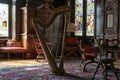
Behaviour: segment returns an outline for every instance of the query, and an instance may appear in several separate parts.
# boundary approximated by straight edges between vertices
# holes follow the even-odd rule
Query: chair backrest
[[[44,54],[43,50],[42,49],[40,41],[38,39],[34,39],[33,42],[35,49],[36,53],[39,54]]]
[[[7,44],[8,47],[23,47],[21,42],[17,41],[8,41]]]
[[[86,53],[91,53],[92,52],[93,54],[94,50],[94,47],[91,45],[85,45],[85,47],[84,48]]]
[[[75,37],[67,37],[66,40],[66,46],[72,46],[70,47],[75,46],[79,46],[79,42],[77,38]]]
[[[37,39],[35,39],[34,42],[35,47],[37,48],[41,48],[41,45],[39,40]]]

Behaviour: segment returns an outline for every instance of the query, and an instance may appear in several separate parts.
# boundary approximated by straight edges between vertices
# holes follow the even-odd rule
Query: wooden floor
[[[26,66],[30,66],[44,63],[48,63],[44,60],[39,60],[38,62],[34,59],[18,59],[20,60],[16,59],[11,59],[13,60],[0,60],[0,68],[14,67]],[[118,60],[114,63],[116,68],[119,68],[120,70],[120,59]],[[71,58],[70,60],[72,60]]]
[[[44,60],[39,60],[39,62],[38,62],[34,59],[22,59],[16,60],[18,59],[14,59],[10,60],[0,60],[0,68],[14,67],[28,66],[30,66],[44,63],[47,61]]]

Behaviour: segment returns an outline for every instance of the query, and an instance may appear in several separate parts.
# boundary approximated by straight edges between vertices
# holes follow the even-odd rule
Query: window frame
[[[11,18],[12,14],[12,0],[1,0],[0,3],[4,4],[8,4],[8,30],[9,28],[8,32],[8,36],[0,36],[0,39],[4,39],[7,40],[12,38],[12,26],[11,28],[12,22],[12,16]]]
[[[87,28],[86,28],[86,24],[87,24],[87,0],[83,0],[83,22],[82,23],[83,23],[82,35],[75,35],[76,36],[82,37],[82,36],[92,37],[95,36],[96,31],[95,31],[95,26],[97,25],[95,24],[95,17],[96,17],[95,13],[96,13],[96,10],[95,9],[96,0],[94,0],[94,32],[93,32],[93,36],[90,36],[89,35],[87,36]],[[74,12],[77,13],[75,12],[75,5],[74,5]],[[77,16],[74,14],[74,16]],[[74,17],[74,20],[75,20],[75,17]],[[75,1],[74,3],[76,3]],[[75,0],[76,1],[76,0]],[[74,23],[75,23],[75,22]]]

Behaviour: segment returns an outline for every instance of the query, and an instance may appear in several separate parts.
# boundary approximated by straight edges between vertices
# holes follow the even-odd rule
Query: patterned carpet
[[[88,66],[90,68],[87,68],[88,72],[83,72],[81,67],[80,66],[80,60],[66,60],[64,66],[65,72],[66,72],[65,74],[60,76],[61,75],[51,75],[49,70],[49,66],[47,62],[45,61],[36,62],[35,60],[11,60],[7,61],[5,60],[4,62],[4,60],[0,62],[0,80],[90,80],[96,67],[95,63]],[[102,71],[104,70],[100,69],[99,70],[95,77],[95,80],[104,80],[103,77]],[[116,80],[116,79],[113,73],[109,72],[108,80]],[[117,70],[119,77],[120,75],[120,70],[119,69]]]

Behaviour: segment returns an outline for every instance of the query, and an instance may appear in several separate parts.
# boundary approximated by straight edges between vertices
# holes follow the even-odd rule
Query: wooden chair
[[[80,65],[83,69],[84,73],[86,70],[87,65],[91,64],[91,63],[96,63],[96,64],[99,62],[95,59],[97,55],[99,55],[99,51],[98,51],[98,48],[96,49],[93,44],[84,44],[82,45],[82,40],[80,40],[80,51],[81,51],[81,58],[82,58],[81,64]],[[102,65],[102,64],[101,64]],[[103,67],[103,66],[102,67]]]
[[[28,39],[29,43],[33,44],[30,46],[33,46],[32,51],[33,49],[33,52],[37,53],[36,61],[38,61],[40,59],[44,59],[45,60],[44,50],[43,52],[40,41],[38,39],[36,34],[29,34],[28,37],[29,35]]]
[[[34,42],[35,50],[37,54],[36,61],[38,61],[38,59],[44,59],[45,61],[44,51],[42,50],[41,45],[38,39],[35,39]]]
[[[91,63],[97,63],[97,61],[95,61],[95,57],[94,48],[92,45],[85,45],[85,46],[82,52],[83,52],[81,55],[82,60],[81,65],[82,67],[83,65],[83,71],[86,71],[86,66]]]

